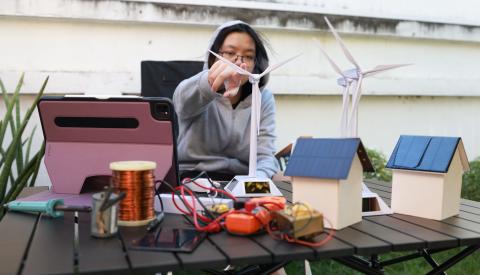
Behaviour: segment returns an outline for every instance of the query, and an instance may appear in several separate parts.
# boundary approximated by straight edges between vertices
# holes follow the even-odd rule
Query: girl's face
[[[254,68],[256,52],[255,43],[251,36],[246,33],[238,32],[233,32],[228,34],[219,50],[219,54],[239,66],[245,62],[247,71],[252,72]]]

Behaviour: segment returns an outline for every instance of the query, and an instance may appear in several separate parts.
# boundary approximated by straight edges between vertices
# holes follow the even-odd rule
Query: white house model
[[[386,167],[393,169],[391,206],[392,212],[437,220],[441,220],[458,214],[462,182],[462,173],[469,170],[469,164],[461,138],[457,137],[408,136],[401,136],[388,162]]]
[[[373,167],[359,138],[302,138],[298,139],[284,174],[291,177],[292,191],[292,201],[306,203],[323,214],[326,219],[324,223],[327,228],[340,229],[361,221],[362,217],[362,187],[363,171],[373,171]]]

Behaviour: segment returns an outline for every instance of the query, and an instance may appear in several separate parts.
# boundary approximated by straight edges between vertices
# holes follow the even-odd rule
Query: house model
[[[396,213],[411,215],[430,219],[441,220],[459,214],[459,207],[463,172],[469,171],[469,164],[461,138],[457,137],[411,136],[401,136],[388,162],[386,167],[393,169],[391,209]]]
[[[363,171],[373,172],[373,167],[359,138],[302,138],[298,139],[284,174],[291,177],[293,201],[307,203],[312,207],[321,212],[327,220],[325,222],[325,227],[340,229],[361,221],[362,217],[362,187]]]

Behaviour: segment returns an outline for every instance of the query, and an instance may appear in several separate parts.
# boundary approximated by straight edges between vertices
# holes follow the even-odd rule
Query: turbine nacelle
[[[361,73],[358,69],[354,68],[353,69],[347,70],[342,72],[345,77],[352,80],[356,80],[360,78]]]

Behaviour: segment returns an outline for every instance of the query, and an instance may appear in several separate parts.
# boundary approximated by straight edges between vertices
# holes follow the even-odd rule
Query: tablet
[[[40,99],[38,107],[42,128],[46,143],[45,164],[54,192],[68,194],[80,194],[84,184],[89,178],[103,176],[110,176],[112,172],[109,168],[109,163],[114,161],[137,160],[153,161],[157,163],[157,167],[154,172],[155,179],[166,180],[173,186],[178,185],[178,165],[176,156],[176,141],[174,137],[174,119],[175,113],[171,100],[166,98],[146,98],[133,96],[103,97],[81,96],[45,96]]]
[[[192,252],[201,242],[205,238],[206,234],[205,232],[199,232],[194,229],[184,229],[161,227],[155,231],[149,232],[142,238],[137,240],[133,240],[130,249],[143,250],[159,251],[180,252]]]

